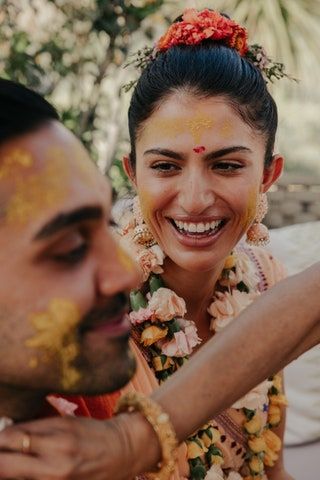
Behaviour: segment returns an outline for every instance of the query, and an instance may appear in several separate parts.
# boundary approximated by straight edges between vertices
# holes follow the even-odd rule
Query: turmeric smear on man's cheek
[[[76,330],[80,320],[80,313],[76,305],[72,302],[68,300],[55,298],[50,301],[47,310],[34,313],[29,316],[29,320],[36,331],[34,336],[26,340],[25,345],[29,348],[36,349],[39,354],[31,358],[29,365],[32,368],[37,368],[39,361],[47,362],[52,358],[56,359],[59,363],[59,367],[61,372],[61,384],[64,390],[74,386],[80,380],[80,372],[72,365],[78,355],[79,349]]]

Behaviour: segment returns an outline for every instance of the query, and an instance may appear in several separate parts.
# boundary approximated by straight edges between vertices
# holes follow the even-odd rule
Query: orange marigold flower
[[[170,26],[166,34],[161,37],[157,44],[156,49],[159,51],[165,51],[176,45],[196,45],[207,39],[218,40],[226,40],[227,45],[239,51],[240,55],[244,55],[248,51],[246,30],[233,21],[216,12],[206,9],[198,13],[195,9],[187,9],[183,14],[181,22],[177,22]]]
[[[229,42],[229,46],[236,49],[239,53],[241,56],[245,55],[248,50],[247,39],[247,33],[245,29],[241,27],[237,26],[232,35]]]

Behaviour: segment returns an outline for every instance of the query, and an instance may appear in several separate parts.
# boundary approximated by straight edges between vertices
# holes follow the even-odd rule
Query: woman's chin
[[[193,254],[186,255],[181,258],[181,256],[177,257],[176,255],[172,256],[168,255],[166,261],[170,258],[170,262],[177,267],[179,267],[183,270],[194,274],[197,273],[203,273],[213,271],[221,267],[221,263],[223,263],[226,255],[222,258],[214,259],[216,260],[205,258],[201,259],[201,253]]]

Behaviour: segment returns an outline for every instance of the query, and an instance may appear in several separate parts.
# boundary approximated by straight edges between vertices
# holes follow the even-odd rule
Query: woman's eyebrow
[[[247,147],[239,145],[240,146],[236,146],[228,147],[210,152],[204,155],[205,160],[213,160],[217,158],[220,158],[227,155],[231,153],[243,152],[252,153],[251,149]]]
[[[57,215],[43,226],[35,236],[33,240],[40,240],[45,239],[73,225],[84,221],[93,220],[100,220],[104,216],[103,209],[98,206],[84,206],[71,211],[57,214]]]
[[[145,151],[143,155],[153,154],[154,155],[159,155],[171,158],[178,160],[182,160],[184,157],[183,155],[177,152],[172,151],[172,150],[160,148],[153,148]]]
[[[205,160],[211,160],[222,157],[231,153],[242,152],[252,153],[252,150],[250,148],[240,145],[235,145],[237,146],[232,146],[209,152],[204,155]],[[179,160],[184,160],[185,156],[181,153],[173,151],[168,149],[158,148],[154,148],[145,150],[144,155],[152,154],[155,155],[160,155],[165,157],[174,159]]]

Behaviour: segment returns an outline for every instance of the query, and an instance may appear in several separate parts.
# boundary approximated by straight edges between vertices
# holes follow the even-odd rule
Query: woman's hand
[[[151,465],[157,460],[158,450],[156,438],[146,421],[138,414],[122,414],[115,418],[107,421],[101,421],[85,418],[63,417],[46,419],[12,426],[0,433],[0,478],[26,478],[34,480],[104,480],[108,479],[117,480],[131,479],[143,468],[141,461],[148,467],[148,455],[150,453]],[[22,453],[23,439],[30,435],[30,447],[28,453]],[[154,450],[150,443],[154,439]]]

